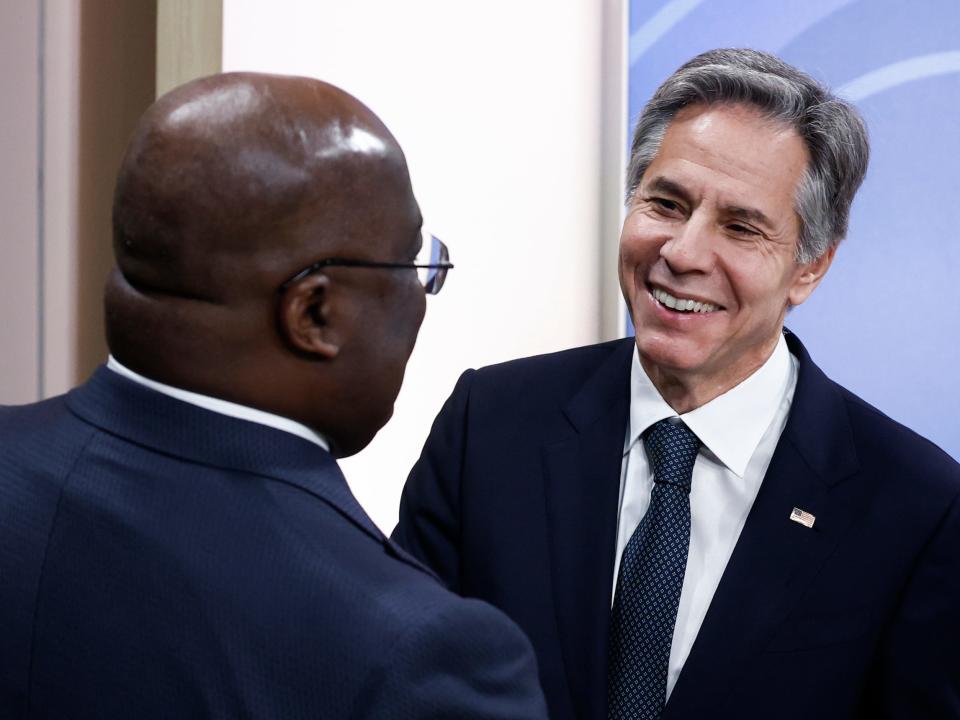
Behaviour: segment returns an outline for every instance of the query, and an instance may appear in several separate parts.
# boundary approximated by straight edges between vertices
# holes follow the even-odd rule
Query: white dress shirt
[[[689,551],[670,654],[667,688],[668,699],[684,664],[755,499],[787,419],[796,384],[797,364],[781,336],[772,355],[760,368],[740,384],[706,404],[679,417],[703,442],[692,472],[691,497],[691,525]],[[613,593],[623,550],[647,510],[654,481],[641,437],[644,430],[660,420],[677,417],[645,373],[635,347],[631,376],[630,416],[622,464]]]
[[[107,362],[107,368],[135,382],[165,395],[220,414],[272,427],[298,436],[318,445],[329,452],[329,444],[325,437],[306,426],[293,420],[246,406],[167,385],[145,377],[127,368],[110,355]]]

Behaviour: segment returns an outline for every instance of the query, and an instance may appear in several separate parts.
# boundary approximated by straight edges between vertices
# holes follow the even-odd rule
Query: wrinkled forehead
[[[714,165],[726,175],[751,177],[788,178],[798,181],[806,169],[810,158],[807,144],[790,123],[771,117],[760,109],[748,104],[715,103],[690,105],[678,112],[667,126],[651,165],[661,165],[668,157],[679,158],[690,166]],[[650,182],[649,167],[643,181]]]
[[[791,134],[801,138],[795,124],[774,114],[758,105],[748,102],[716,101],[718,102],[697,102],[686,105],[678,110],[664,129],[668,131],[673,125],[711,117],[725,117],[755,135],[781,134]]]

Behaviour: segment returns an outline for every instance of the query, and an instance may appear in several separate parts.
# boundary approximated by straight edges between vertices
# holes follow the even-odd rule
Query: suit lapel
[[[835,385],[814,365],[795,336],[787,336],[791,350],[800,360],[800,371],[789,418],[751,511],[664,713],[663,719],[705,716],[718,709],[752,660],[762,652],[803,594],[806,587],[856,515],[855,507],[834,492],[838,484],[858,469],[845,405]],[[813,529],[788,519],[795,506],[816,516]]]
[[[605,713],[607,642],[615,549],[620,470],[629,409],[629,377],[633,343],[629,339],[612,351],[563,410],[569,424],[567,436],[543,446],[543,456],[554,600],[567,680],[578,715],[584,718],[603,717]]]

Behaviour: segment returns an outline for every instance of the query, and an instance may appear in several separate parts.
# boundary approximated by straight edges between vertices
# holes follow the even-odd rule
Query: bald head
[[[361,181],[365,171],[389,163],[405,174],[403,157],[393,137],[376,116],[355,99],[331,85],[307,78],[246,74],[229,74],[200,79],[175,89],[156,102],[142,118],[123,161],[117,181],[114,209],[114,248],[119,269],[133,286],[170,294],[220,301],[239,291],[237,274],[249,274],[251,254],[269,256],[276,263],[298,250],[295,237],[283,232],[307,203],[328,217],[318,241],[336,242],[340,225],[349,225],[359,208],[348,198],[343,185]]]
[[[384,124],[358,100],[329,84],[308,78],[238,73],[207,77],[179,87],[158,100],[140,120],[121,166],[116,187],[113,216],[116,269],[108,282],[106,297],[108,343],[114,355],[137,371],[162,381],[288,415],[299,412],[289,398],[305,390],[297,371],[316,373],[318,363],[330,367],[345,348],[323,351],[297,343],[283,321],[284,298],[277,293],[284,280],[322,257],[398,258],[417,237],[420,220],[402,152]],[[309,278],[308,313],[320,327],[331,324],[321,316],[333,298],[344,298],[353,281],[331,287],[331,277]],[[264,379],[275,371],[289,374],[290,383]]]

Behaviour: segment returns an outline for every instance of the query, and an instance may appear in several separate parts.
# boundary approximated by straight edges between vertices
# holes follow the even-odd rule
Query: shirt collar
[[[319,446],[328,452],[330,451],[329,443],[325,437],[305,425],[290,419],[250,407],[175,387],[147,378],[131,370],[109,355],[106,367],[132,381],[163,394],[193,405],[224,415],[272,427],[298,436]]]
[[[764,364],[751,375],[736,386],[697,409],[679,416],[687,426],[716,457],[734,474],[742,478],[749,462],[789,388],[792,366],[785,339],[781,335],[773,352]],[[631,374],[630,426],[624,453],[628,452],[648,427],[661,420],[678,416],[664,400],[644,370],[635,346]]]

